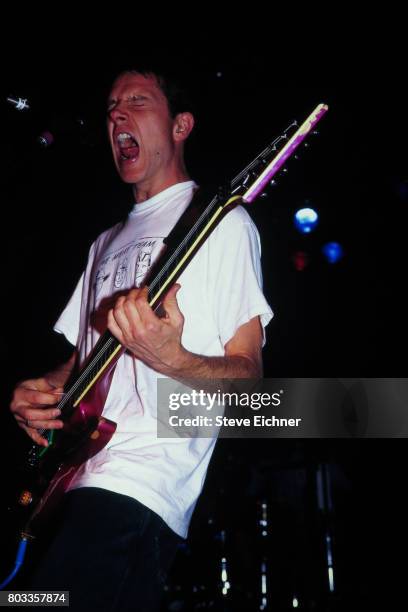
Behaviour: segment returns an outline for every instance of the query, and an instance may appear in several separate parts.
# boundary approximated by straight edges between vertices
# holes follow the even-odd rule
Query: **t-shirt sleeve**
[[[227,214],[213,234],[209,247],[213,282],[213,312],[223,347],[232,338],[239,327],[253,318],[259,315],[263,330],[263,346],[265,342],[265,328],[273,316],[273,312],[264,295],[262,289],[261,251],[259,234],[255,225],[245,209],[238,207]]]
[[[64,334],[67,339],[72,345],[77,346],[79,334],[83,286],[84,282],[84,274],[82,274],[72,295],[67,305],[53,327],[56,332]]]
[[[82,311],[85,305],[84,300],[87,296],[90,275],[92,274],[93,263],[97,246],[96,240],[89,249],[87,265],[78,282],[72,295],[63,311],[53,327],[54,331],[64,334],[68,341],[75,346],[79,348],[81,328],[81,321]],[[100,238],[106,234],[104,232]]]

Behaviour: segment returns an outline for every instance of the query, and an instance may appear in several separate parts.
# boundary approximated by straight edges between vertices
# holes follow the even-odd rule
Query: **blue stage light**
[[[314,230],[318,222],[319,217],[317,213],[314,209],[310,208],[303,208],[298,210],[295,214],[294,222],[297,229],[302,233],[309,233]]]
[[[343,247],[339,243],[335,242],[330,242],[323,246],[322,250],[324,255],[328,262],[332,264],[336,263],[343,257],[344,253]]]

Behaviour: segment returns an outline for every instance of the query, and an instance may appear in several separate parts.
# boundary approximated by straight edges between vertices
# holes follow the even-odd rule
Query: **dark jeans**
[[[27,587],[33,590],[70,590],[70,610],[122,611],[154,612],[160,603],[166,572],[173,561],[178,544],[183,540],[171,530],[158,515],[132,498],[102,489],[86,487],[74,490],[66,494],[61,526]]]

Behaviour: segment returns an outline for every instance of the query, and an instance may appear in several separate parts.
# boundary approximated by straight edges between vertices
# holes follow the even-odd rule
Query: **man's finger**
[[[63,429],[64,423],[60,420],[56,420],[38,419],[20,418],[22,419],[17,419],[20,425],[21,426],[26,427],[37,430],[44,429]]]
[[[57,387],[53,385],[45,378],[38,379],[33,379],[27,380],[19,384],[17,388],[29,389],[30,390],[48,392],[62,392],[64,387],[60,387],[62,386]]]
[[[61,411],[57,408],[53,409],[37,409],[30,406],[24,409],[19,411],[20,417],[26,420],[36,421],[41,420],[41,421],[54,419],[60,415]]]
[[[175,284],[168,292],[165,297],[163,301],[163,307],[168,317],[173,318],[176,320],[183,318],[183,316],[179,308],[176,296],[178,292],[181,287],[179,284]]]
[[[36,406],[51,405],[58,403],[62,399],[63,393],[47,393],[39,391],[35,391],[27,390],[24,396],[24,401],[28,404]]]
[[[41,436],[37,430],[33,428],[29,427],[25,425],[21,425],[22,429],[26,432],[35,443],[41,446],[48,447],[48,441],[45,437]]]

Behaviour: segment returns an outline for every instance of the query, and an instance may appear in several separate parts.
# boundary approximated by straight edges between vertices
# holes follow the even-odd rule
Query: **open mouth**
[[[116,138],[120,153],[120,160],[129,160],[134,161],[138,157],[139,153],[139,146],[137,141],[130,133],[124,132],[120,132]]]

